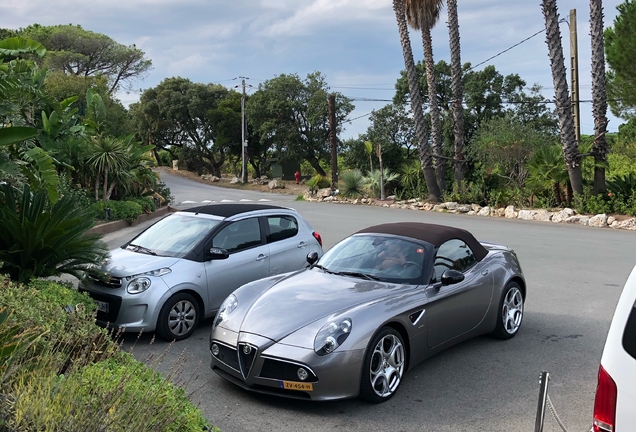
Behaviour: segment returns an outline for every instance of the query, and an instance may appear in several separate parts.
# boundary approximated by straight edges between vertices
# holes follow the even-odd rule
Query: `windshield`
[[[182,257],[189,253],[194,247],[199,242],[210,233],[213,228],[221,222],[221,219],[212,218],[206,215],[197,215],[186,213],[175,213],[161,220],[149,228],[132,241],[126,248],[137,252],[163,256],[178,257]]]
[[[357,235],[348,238],[339,243],[328,251],[319,261],[319,265],[323,270],[334,273],[356,275],[360,277],[370,277],[382,281],[409,284],[420,284],[425,261],[425,248],[421,245],[401,238],[373,235]]]

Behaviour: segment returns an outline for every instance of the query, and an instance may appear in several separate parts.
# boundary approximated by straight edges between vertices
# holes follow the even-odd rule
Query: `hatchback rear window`
[[[625,329],[622,342],[624,348],[629,355],[636,359],[636,303],[630,313]]]

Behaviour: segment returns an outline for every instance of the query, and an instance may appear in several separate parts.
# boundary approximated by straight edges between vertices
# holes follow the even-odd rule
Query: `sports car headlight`
[[[147,276],[159,277],[172,272],[170,268],[162,268],[155,270],[135,275],[126,277],[126,280],[130,281],[127,286],[128,293],[133,294],[138,294],[143,292],[147,290],[151,285],[151,281]]]
[[[321,328],[316,337],[314,343],[314,350],[319,355],[325,355],[331,353],[343,343],[349,335],[352,329],[352,320],[349,318],[346,318],[330,322]]]
[[[213,323],[212,329],[214,329],[234,311],[238,305],[238,301],[235,295],[232,294],[225,299],[225,300],[221,305],[217,313]]]

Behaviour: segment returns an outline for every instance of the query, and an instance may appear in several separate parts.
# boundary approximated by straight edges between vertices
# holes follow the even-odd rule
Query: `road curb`
[[[118,220],[97,225],[86,232],[88,233],[105,235],[126,228],[163,216],[171,212],[175,212],[178,210],[169,206],[164,206],[151,213],[143,214],[138,217],[134,222],[130,223],[123,220]]]

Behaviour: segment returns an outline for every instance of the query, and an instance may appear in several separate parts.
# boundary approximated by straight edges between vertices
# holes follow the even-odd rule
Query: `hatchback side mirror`
[[[318,260],[319,258],[318,253],[314,251],[308,253],[306,258],[307,262],[311,265],[315,264]]]
[[[464,281],[464,274],[456,270],[448,269],[442,274],[441,279],[442,285],[450,285],[458,283]]]
[[[229,258],[229,253],[226,249],[218,248],[212,248],[209,250],[209,254],[208,256],[210,260],[223,260]]]

